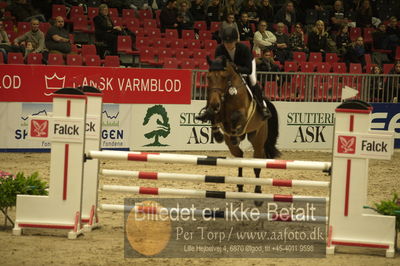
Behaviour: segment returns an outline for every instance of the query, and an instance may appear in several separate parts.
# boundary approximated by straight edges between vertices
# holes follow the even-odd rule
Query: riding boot
[[[214,119],[214,115],[213,114],[208,108],[203,108],[206,110],[197,116],[194,117],[196,118],[194,119],[199,120],[203,122],[212,121]]]
[[[269,119],[272,116],[262,96],[261,90],[257,84],[253,87],[252,91],[254,96],[255,102],[256,100],[257,107],[261,115],[263,120]]]

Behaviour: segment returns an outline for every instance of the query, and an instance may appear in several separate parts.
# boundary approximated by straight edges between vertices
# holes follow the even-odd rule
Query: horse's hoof
[[[224,138],[223,134],[219,131],[215,132],[213,132],[213,137],[217,143],[222,143],[224,139]]]
[[[254,192],[257,193],[262,193],[261,186],[256,186]]]
[[[243,192],[243,185],[237,185],[238,191],[239,192]]]

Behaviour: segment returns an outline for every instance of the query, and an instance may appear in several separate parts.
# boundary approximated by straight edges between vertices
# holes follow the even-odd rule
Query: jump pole
[[[285,187],[323,187],[328,188],[330,183],[326,181],[297,180],[287,180],[266,178],[242,177],[220,176],[193,174],[168,173],[154,172],[134,171],[120,170],[103,169],[99,172],[106,176],[133,178],[141,179],[145,180],[174,181],[196,182],[201,183],[215,183],[255,185],[267,185]]]

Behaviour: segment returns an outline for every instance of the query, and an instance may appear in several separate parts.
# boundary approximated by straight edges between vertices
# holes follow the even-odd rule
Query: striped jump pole
[[[132,212],[146,214],[159,214],[166,215],[172,212],[176,212],[181,213],[181,209],[171,208],[159,208],[151,206],[130,206],[110,204],[100,204],[100,209],[104,211],[117,212]],[[310,216],[288,215],[279,215],[272,213],[260,213],[258,214],[252,214],[252,216],[258,219],[263,220],[273,221],[292,222],[304,222],[327,223],[328,219],[326,216]],[[201,210],[202,209],[197,209],[193,211],[194,216],[213,217],[223,219],[229,219],[235,217],[248,217],[251,215],[248,213],[236,212],[234,213],[226,211],[215,211],[207,209]],[[187,213],[187,210],[184,211]]]
[[[277,202],[299,202],[320,203],[324,203],[330,200],[326,197],[305,196],[297,195],[266,194],[245,192],[234,192],[216,191],[200,190],[186,189],[164,188],[149,187],[131,186],[107,185],[103,185],[101,190],[105,191],[120,192],[137,194],[152,195],[177,196],[187,196],[199,198],[211,198],[234,199],[256,199],[267,200]]]
[[[119,160],[140,161],[153,162],[176,163],[195,165],[221,166],[232,167],[264,168],[281,169],[306,170],[316,170],[329,171],[331,167],[331,162],[302,161],[298,161],[266,159],[256,159],[234,158],[225,158],[190,155],[172,154],[154,153],[134,152],[112,151],[89,151],[87,154],[87,159],[112,159]]]
[[[205,183],[215,183],[238,184],[263,185],[267,185],[283,187],[324,187],[328,188],[331,182],[323,181],[299,180],[293,180],[271,179],[272,178],[265,179],[245,177],[217,176],[208,175],[192,174],[167,173],[155,172],[131,171],[122,170],[118,170],[102,169],[101,174],[108,176],[122,177],[143,179],[150,180],[157,180],[194,182]]]

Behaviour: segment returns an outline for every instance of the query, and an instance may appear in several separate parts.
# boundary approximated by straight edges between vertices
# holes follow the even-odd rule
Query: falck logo
[[[31,137],[39,137],[44,138],[48,137],[48,120],[38,120],[32,119],[31,122],[31,132],[30,130]]]
[[[45,77],[45,81],[46,89],[51,90],[55,90],[60,89],[65,87],[65,82],[66,76],[60,77],[57,76],[57,73],[54,73],[53,76],[49,77],[46,74]],[[43,93],[47,96],[49,96],[53,94],[52,92],[50,93]]]
[[[352,136],[339,136],[338,139],[338,153],[351,154],[355,154],[356,146],[356,137]]]

